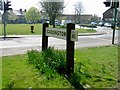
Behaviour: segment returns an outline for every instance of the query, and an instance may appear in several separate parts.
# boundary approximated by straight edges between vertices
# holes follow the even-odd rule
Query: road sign
[[[46,28],[46,36],[54,37],[57,38],[66,40],[66,38],[67,34],[66,29],[62,29],[50,28]],[[78,31],[74,30],[71,30],[71,41],[78,41]]]
[[[66,34],[67,36],[66,29],[62,29],[50,28],[46,28],[46,36],[54,37],[57,38],[62,39],[66,39]]]
[[[71,30],[71,41],[78,41],[78,31],[75,30]]]

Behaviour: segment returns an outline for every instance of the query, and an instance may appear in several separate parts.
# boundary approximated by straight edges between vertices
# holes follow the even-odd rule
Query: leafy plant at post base
[[[49,48],[43,51],[44,52],[35,51],[37,50],[28,51],[28,56],[29,60],[28,61],[33,64],[35,65],[35,67],[39,69],[41,73],[41,74],[45,74],[48,80],[53,78],[54,77],[56,72],[59,72],[57,73],[65,75],[66,73],[66,66],[65,57],[65,53],[64,51],[54,50],[54,48],[50,47]],[[80,63],[77,63],[75,69],[75,73],[74,73],[68,78],[67,78],[71,84],[75,86],[76,87],[77,87],[81,84],[79,82],[83,81],[81,79],[86,77],[90,77],[89,72],[88,74],[85,70],[84,72],[85,66],[82,62],[78,62]]]
[[[59,73],[64,73],[65,71],[66,64],[65,61],[65,53],[63,51],[55,50],[53,49],[55,48],[50,47],[49,48],[42,52],[43,58],[48,65],[53,69],[57,71]]]
[[[41,52],[39,52],[36,50],[31,50],[33,51],[29,51],[27,52],[29,60],[28,58],[28,61],[33,64],[34,64],[37,69],[39,69],[42,74],[46,72],[46,70],[48,67],[44,61],[42,56]]]
[[[55,50],[54,49],[54,48],[49,47],[49,48],[43,51],[44,52],[39,52],[36,50],[28,51],[28,56],[29,60],[28,61],[33,64],[35,65],[35,67],[39,69],[41,73],[42,74],[46,73],[50,75],[49,73],[53,72],[51,73],[53,73],[57,71],[57,72],[61,74],[65,73],[65,69],[66,65],[65,60],[65,53],[63,51]]]
[[[37,50],[28,51],[29,62],[35,65],[35,67],[39,69],[41,74],[44,74],[48,80],[49,80],[56,77],[57,73],[58,71],[58,73],[63,75],[64,77],[66,73],[66,65],[65,56],[66,58],[65,53],[65,51],[54,50],[54,48],[52,47],[50,47],[42,52],[36,51]],[[81,84],[86,85],[87,81],[86,82],[86,78],[91,78],[91,76],[87,69],[86,70],[86,66],[81,62],[77,62],[76,64],[75,62],[75,72],[73,74],[72,73],[70,77],[67,77],[68,81],[76,88],[79,87],[83,87],[80,84],[81,81]]]

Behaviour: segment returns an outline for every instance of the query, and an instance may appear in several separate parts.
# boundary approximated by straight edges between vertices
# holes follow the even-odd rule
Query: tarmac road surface
[[[23,54],[27,52],[27,50],[38,49],[36,50],[41,50],[42,44],[42,39],[41,35],[14,35],[10,36],[7,37],[10,37],[5,39],[7,40],[5,40],[2,38],[0,38],[0,57],[4,56],[20,54]],[[75,42],[75,48],[76,48],[93,47],[98,46],[113,45],[111,44],[112,40],[112,30],[109,28],[103,27],[99,27],[95,30],[97,30],[97,33],[91,33],[83,34],[79,33],[78,42]],[[66,49],[66,41],[64,40],[51,37],[49,37],[48,44],[50,46],[60,49]],[[120,38],[118,34],[119,32],[120,31],[116,30],[115,40],[115,44],[118,44],[118,38]]]

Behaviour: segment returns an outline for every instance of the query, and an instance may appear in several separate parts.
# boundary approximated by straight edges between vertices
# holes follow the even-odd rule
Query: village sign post
[[[48,48],[48,37],[54,37],[62,39],[66,39],[66,57],[67,63],[67,67],[66,71],[67,69],[66,73],[67,75],[71,75],[74,71],[74,47],[75,41],[78,41],[78,33],[75,29],[75,24],[69,23],[68,25],[67,23],[67,28],[65,29],[51,28],[47,28],[49,27],[48,23],[44,23],[43,25],[42,40],[42,51],[43,51]]]

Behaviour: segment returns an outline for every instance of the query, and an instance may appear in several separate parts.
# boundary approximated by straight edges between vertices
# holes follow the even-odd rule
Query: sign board
[[[78,41],[78,31],[75,30],[71,30],[71,41]]]
[[[66,38],[67,34],[66,29],[62,29],[50,28],[46,28],[46,36],[54,37],[57,38],[66,40]],[[74,30],[71,30],[71,41],[78,41],[78,31]]]
[[[65,29],[61,29],[51,28],[46,28],[46,36],[54,37],[57,38],[62,39],[66,39],[66,36],[67,34]]]

